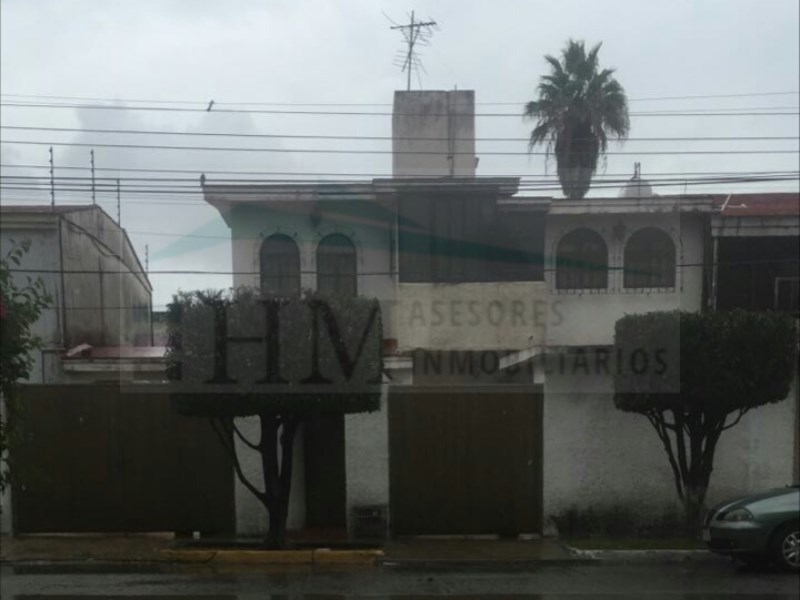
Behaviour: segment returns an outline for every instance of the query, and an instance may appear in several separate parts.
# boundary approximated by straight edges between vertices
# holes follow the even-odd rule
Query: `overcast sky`
[[[389,112],[393,90],[405,88],[405,75],[392,63],[403,42],[389,21],[406,22],[410,11],[439,22],[429,47],[421,48],[425,71],[411,81],[414,89],[475,89],[478,105],[477,137],[519,137],[515,142],[478,142],[479,175],[541,176],[555,171],[542,155],[492,156],[489,152],[525,152],[530,125],[517,117],[525,101],[533,98],[539,77],[548,71],[542,55],[558,53],[569,37],[602,44],[601,65],[614,67],[631,100],[631,112],[680,111],[799,112],[798,0],[544,1],[420,1],[409,3],[367,0],[316,1],[92,0],[0,0],[0,85],[3,126],[23,126],[278,134],[390,135],[390,116],[306,115],[12,107],[11,102],[81,103],[40,96],[69,96],[118,100],[118,106],[153,106],[157,100],[188,102],[159,106],[203,108],[213,99],[216,109],[292,109]],[[599,171],[607,177],[631,173],[638,159],[645,177],[664,173],[798,171],[798,119],[796,115],[657,117],[633,114],[631,137],[790,136],[791,140],[691,141],[631,141],[608,149],[634,155],[610,155]],[[141,257],[149,244],[151,270],[190,269],[231,269],[226,227],[198,195],[122,193],[122,221]],[[389,154],[359,155],[283,152],[178,151],[94,146],[97,168],[184,169],[186,174],[137,173],[145,177],[187,177],[185,192],[196,192],[197,173],[217,170],[304,174],[322,180],[329,173],[388,175],[392,166]],[[47,169],[10,168],[6,165],[48,165],[47,145],[24,145],[14,141],[195,145],[284,149],[313,148],[390,150],[389,141],[220,138],[15,130],[2,128],[2,174],[47,177]],[[153,275],[155,309],[160,309],[176,289],[230,285],[230,277]],[[659,193],[798,190],[798,181],[661,188]],[[56,175],[88,176],[89,147],[55,146]],[[49,191],[3,189],[3,203],[48,203]],[[683,154],[701,150],[785,150],[785,154]],[[57,194],[58,203],[90,202],[86,192]],[[115,192],[102,192],[98,199],[116,217]],[[135,173],[109,170],[97,175],[122,178],[124,190]],[[309,103],[370,104],[374,106],[297,107]],[[244,102],[285,103],[291,106],[241,106]],[[593,195],[617,194],[615,189],[594,189]],[[679,99],[674,97],[736,95],[744,96]],[[509,117],[483,116],[479,113],[510,113]],[[560,197],[560,189],[538,192]],[[59,167],[86,167],[83,172]],[[666,156],[646,152],[677,152]]]

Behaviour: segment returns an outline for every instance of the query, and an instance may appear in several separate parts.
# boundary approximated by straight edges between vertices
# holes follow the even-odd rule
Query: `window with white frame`
[[[667,233],[660,229],[652,227],[648,227],[639,230],[630,237],[625,246],[624,255],[624,269],[623,284],[624,288],[674,288],[676,279],[676,249],[673,240]]]
[[[300,259],[298,246],[292,238],[284,234],[275,234],[265,239],[260,250],[260,264],[261,288],[263,292],[283,296],[292,296],[300,293]]]
[[[556,254],[556,290],[606,289],[608,285],[608,251],[607,246],[601,235],[595,231],[587,228],[580,228],[567,233],[558,243]]]
[[[326,236],[320,241],[317,251],[317,288],[319,292],[348,296],[357,296],[357,276],[356,251],[353,243],[346,235],[336,233]]]

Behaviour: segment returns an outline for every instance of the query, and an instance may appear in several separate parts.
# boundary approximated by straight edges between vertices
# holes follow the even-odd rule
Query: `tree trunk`
[[[696,535],[702,524],[702,517],[704,510],[705,497],[707,490],[707,486],[698,485],[697,487],[686,486],[683,499],[684,519],[684,523],[687,535]]]
[[[296,432],[300,422],[298,417],[293,415],[284,415],[280,417],[270,414],[261,414],[262,440],[260,448],[265,486],[264,506],[267,510],[269,527],[265,544],[268,548],[279,549],[286,547],[287,524],[293,465],[293,449]],[[280,443],[280,454],[277,450]]]
[[[683,507],[685,532],[689,536],[696,535],[701,529],[706,496],[711,476],[716,445],[722,432],[725,419],[714,416],[695,414],[685,414],[680,411],[672,411],[672,422],[667,422],[665,410],[651,413],[648,417],[662,440],[675,476],[675,482],[679,498]],[[670,437],[674,438],[674,443],[670,441]]]
[[[261,438],[258,444],[246,439],[236,426],[233,418],[212,418],[208,420],[224,447],[228,450],[237,476],[244,486],[261,502],[268,514],[268,531],[264,543],[265,547],[278,549],[286,547],[286,533],[293,464],[293,448],[297,430],[301,423],[300,417],[293,415],[278,415],[270,413],[260,413]],[[258,452],[261,458],[264,490],[260,490],[248,479],[243,470],[237,454],[234,436],[238,436],[247,447]]]

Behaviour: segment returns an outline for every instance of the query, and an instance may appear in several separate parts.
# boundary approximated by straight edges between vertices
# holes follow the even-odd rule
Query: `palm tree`
[[[599,69],[598,62],[599,43],[586,53],[583,41],[570,40],[562,52],[561,61],[550,55],[544,56],[552,69],[550,74],[542,76],[538,88],[538,99],[526,103],[523,116],[537,121],[530,135],[529,151],[538,144],[546,143],[547,153],[555,152],[559,181],[564,194],[569,198],[581,198],[587,193],[600,154],[606,152],[608,136],[612,135],[622,139],[626,137],[630,128],[627,99],[624,89],[614,77],[614,69]]]

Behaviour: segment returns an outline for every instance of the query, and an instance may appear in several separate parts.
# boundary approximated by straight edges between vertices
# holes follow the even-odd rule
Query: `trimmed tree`
[[[230,455],[238,479],[262,504],[268,513],[269,527],[265,545],[275,548],[284,547],[291,486],[294,441],[299,428],[311,413],[330,412],[342,414],[372,411],[379,408],[382,370],[382,328],[379,302],[373,299],[326,296],[314,293],[292,298],[266,297],[253,290],[241,288],[233,292],[195,292],[178,294],[169,306],[167,316],[169,330],[167,374],[173,385],[172,403],[180,414],[207,418]],[[263,490],[246,476],[236,449],[236,438],[244,446],[260,454]],[[241,430],[236,418],[257,417],[260,424],[260,440],[250,440]]]
[[[697,526],[703,508],[712,471],[716,446],[722,433],[738,424],[749,411],[765,404],[779,402],[787,397],[797,366],[797,332],[793,318],[780,312],[735,311],[695,313],[678,311],[625,316],[616,323],[615,344],[619,363],[615,376],[615,404],[617,408],[645,416],[654,428],[666,452],[673,474],[678,496],[684,508],[688,527]]]
[[[32,280],[29,276],[24,285],[15,282],[12,270],[20,266],[23,256],[30,250],[30,240],[25,240],[17,243],[12,240],[11,248],[0,261],[0,398],[4,405],[0,411],[0,457],[5,464],[0,463],[0,494],[9,482],[10,473],[9,462],[11,458],[7,453],[14,440],[14,426],[20,410],[17,395],[21,381],[29,377],[34,364],[33,351],[41,347],[41,340],[32,333],[32,327],[39,319],[43,310],[52,303],[41,279]]]

